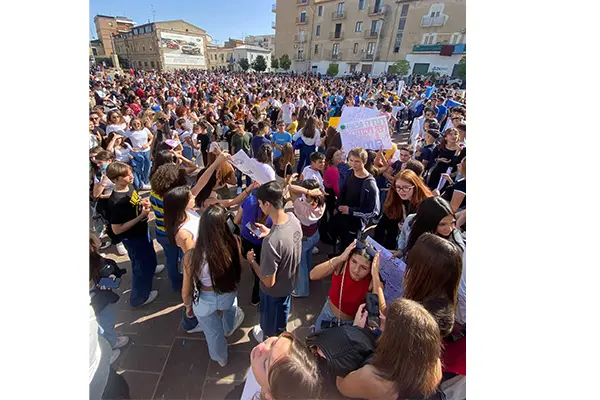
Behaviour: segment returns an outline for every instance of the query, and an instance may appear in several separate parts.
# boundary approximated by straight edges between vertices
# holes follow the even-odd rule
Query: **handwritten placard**
[[[258,161],[249,158],[247,154],[242,151],[244,150],[239,150],[236,154],[231,157],[229,161],[233,166],[239,170],[244,174],[251,177],[252,180],[256,181],[262,185],[272,180],[266,174],[263,169],[257,166]]]
[[[403,280],[406,264],[398,258],[394,257],[390,251],[386,249],[370,237],[366,237],[366,241],[377,250],[381,251],[380,258],[380,274],[381,278],[384,283],[384,296],[387,304],[393,300],[403,296]]]
[[[352,149],[356,147],[361,147],[366,149],[377,150],[381,148],[386,149],[392,149],[392,144],[387,119],[384,115],[378,117],[355,121],[344,124],[340,124],[340,128],[342,143],[345,149]]]
[[[345,107],[340,117],[339,122],[337,126],[341,128],[343,126],[351,122],[358,121],[375,117],[379,116],[379,112],[378,110],[365,107]]]

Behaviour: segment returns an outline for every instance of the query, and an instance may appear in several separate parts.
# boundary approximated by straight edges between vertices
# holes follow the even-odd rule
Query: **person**
[[[282,105],[278,119],[279,120],[283,120],[287,127],[288,126],[292,123],[292,115],[296,113],[295,112],[296,107],[295,106],[292,102],[292,98],[293,97],[289,96],[286,98],[286,102]]]
[[[297,115],[297,113],[293,112],[291,116],[291,120],[289,124],[286,124],[286,132],[287,132],[291,135],[292,135],[296,134],[299,127],[299,123]]]
[[[130,297],[130,305],[135,308],[152,303],[158,296],[158,290],[152,290],[153,275],[164,271],[164,264],[157,265],[156,255],[149,232],[147,220],[151,210],[150,201],[141,199],[138,193],[131,185],[134,179],[130,166],[120,162],[113,162],[108,166],[106,174],[115,186],[108,203],[112,230],[122,240],[131,261],[132,277],[132,287]]]
[[[127,128],[127,124],[124,118],[120,112],[116,111],[111,111],[107,114],[107,118],[106,135],[110,134],[111,132],[115,132],[123,136],[124,136]]]
[[[425,145],[420,149],[420,153],[415,159],[423,163],[425,170],[429,170],[429,168],[435,163],[431,161],[431,156],[435,147],[435,144],[441,135],[439,131],[432,129],[426,130],[425,141]]]
[[[194,139],[192,132],[189,130],[187,130],[188,125],[185,118],[178,118],[175,123],[176,131],[182,144],[183,150],[182,154],[186,159],[192,160],[194,156],[194,150],[198,148],[198,144]]]
[[[276,174],[274,168],[272,167],[273,159],[272,146],[271,148],[270,142],[266,144],[262,144],[257,153],[255,159],[257,162],[256,167],[261,169],[268,178],[270,180],[276,180]]]
[[[285,124],[282,120],[277,123],[277,131],[272,134],[272,142],[274,149],[274,157],[279,158],[283,150],[284,145],[288,143],[292,144],[292,135],[288,132],[285,131]]]
[[[407,215],[415,213],[423,200],[433,195],[420,177],[410,170],[405,170],[397,174],[392,184],[392,190],[388,193],[387,198],[383,206],[383,211],[382,216],[375,229],[374,234],[374,240],[387,249],[395,249],[399,232],[399,227],[404,221]]]
[[[293,135],[294,142],[299,142],[300,155],[297,168],[297,172],[300,174],[305,166],[309,163],[309,156],[320,146],[320,131],[316,117],[309,117],[305,126]]]
[[[461,177],[455,183],[448,174],[442,174],[442,176],[446,178],[449,184],[449,186],[445,188],[441,197],[448,201],[455,212],[466,208],[466,157],[458,164],[457,170]]]
[[[102,137],[100,133],[98,132],[94,123],[94,121],[90,116],[89,127],[89,149],[91,149],[98,146],[102,143]]]
[[[294,155],[294,150],[293,146],[290,142],[286,142],[281,148],[281,152],[280,156],[274,159],[273,163],[276,174],[276,179],[279,183],[283,183],[286,177],[293,174]]]
[[[345,325],[351,325],[355,315],[360,305],[365,302],[367,293],[372,290],[371,271],[374,263],[379,263],[379,257],[369,245],[353,240],[346,248],[342,254],[316,266],[310,271],[310,280],[321,280],[332,275],[331,284],[326,301],[314,325],[314,330],[318,331],[327,327]]]
[[[298,278],[298,268],[300,263],[301,253],[302,232],[300,223],[293,213],[285,213],[284,208],[283,188],[277,183],[273,181],[261,185],[257,190],[256,195],[261,211],[274,222],[270,229],[259,223],[254,224],[260,232],[258,238],[264,238],[261,249],[260,265],[256,262],[254,253],[251,249],[247,254],[247,260],[260,279],[260,324],[254,327],[252,331],[254,338],[261,343],[265,337],[277,336],[286,330],[287,323],[290,307],[290,296],[297,284]]]
[[[405,258],[418,239],[420,235],[427,232],[436,234],[441,237],[448,239],[464,251],[465,247],[464,239],[460,231],[456,229],[456,216],[449,203],[439,196],[434,196],[423,200],[416,214],[409,215],[404,222],[398,239],[397,252],[394,253],[396,257]]]
[[[304,180],[313,179],[317,181],[320,188],[324,189],[324,184],[322,175],[325,165],[326,155],[320,152],[313,152],[310,156],[310,165],[306,166],[302,171],[300,176],[300,180]]]
[[[238,121],[235,126],[235,130],[232,136],[231,141],[231,154],[236,154],[240,149],[250,157],[250,148],[251,134],[245,131],[245,127],[243,121]],[[236,169],[237,183],[237,194],[240,194],[242,191],[242,173]],[[246,176],[246,187],[250,186],[251,182],[251,178],[248,176]]]
[[[432,166],[428,178],[427,184],[430,189],[435,189],[438,185],[440,181],[442,173],[446,173],[457,165],[462,150],[458,144],[458,130],[454,128],[444,131],[443,138],[438,146],[433,151],[430,158]]]
[[[243,311],[237,304],[237,290],[241,277],[241,241],[227,228],[227,210],[219,204],[213,204],[205,210],[195,227],[189,225],[189,220],[181,226],[180,231],[188,228],[197,228],[193,236],[196,241],[196,245],[186,249],[186,253],[184,257],[184,282],[182,292],[182,296],[187,316],[195,315],[205,335],[211,359],[215,361],[222,367],[227,365],[228,357],[226,337],[231,336],[244,320],[245,315]],[[188,190],[188,205],[193,204],[193,200]],[[180,187],[172,190],[183,193]],[[218,312],[222,313],[219,318]],[[190,236],[191,232],[185,234]]]
[[[380,210],[379,193],[375,179],[365,168],[367,161],[367,152],[363,149],[359,147],[352,149],[349,153],[349,163],[351,168],[351,172],[340,192],[337,218],[332,223],[335,228],[335,232],[334,236],[340,239],[341,248],[347,247],[370,222],[370,220],[378,215]]]
[[[421,162],[414,159],[410,159],[404,164],[403,165],[403,170],[410,170],[414,172],[418,177],[423,178],[423,175],[425,170],[423,165]]]
[[[271,145],[271,141],[265,136],[269,131],[269,125],[264,121],[260,121],[258,124],[258,130],[256,134],[252,137],[251,142],[252,155],[256,158],[260,149],[262,145],[266,144]]]
[[[143,127],[141,120],[136,117],[131,122],[132,130],[125,132],[125,136],[132,142],[133,151],[129,154],[132,156],[131,163],[134,173],[134,186],[136,190],[150,190],[150,184],[149,186],[151,165],[150,156],[150,149],[152,145],[153,135],[147,128]]]

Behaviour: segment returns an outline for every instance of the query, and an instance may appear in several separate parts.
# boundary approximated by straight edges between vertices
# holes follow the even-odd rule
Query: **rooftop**
[[[246,50],[262,52],[266,53],[270,53],[270,50],[266,49],[262,47],[250,45],[245,44],[247,45],[243,45],[235,47],[236,51],[238,49],[242,49]]]

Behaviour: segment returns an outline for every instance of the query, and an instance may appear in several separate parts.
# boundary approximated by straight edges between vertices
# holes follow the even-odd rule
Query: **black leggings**
[[[125,378],[115,372],[115,370],[111,365],[107,381],[102,397],[103,400],[121,400],[130,399],[130,393],[129,386]]]
[[[262,245],[257,245],[251,242],[245,238],[241,236],[242,242],[242,246],[243,256],[246,257],[246,255],[250,250],[254,250],[256,262],[260,265],[261,249]],[[252,303],[258,303],[260,298],[259,294],[259,290],[260,286],[259,284],[260,280],[252,267],[251,269],[254,275],[254,283],[252,293]]]

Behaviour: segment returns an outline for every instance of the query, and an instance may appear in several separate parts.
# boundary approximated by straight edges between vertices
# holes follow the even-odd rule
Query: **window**
[[[316,55],[318,55],[319,47],[319,45],[317,44],[315,44],[314,53]]]
[[[380,25],[380,21],[378,20],[375,20],[371,21],[371,28],[370,32],[373,33],[377,33],[379,30]]]
[[[148,63],[146,60],[144,63],[145,68],[146,67],[148,67]]]
[[[337,55],[339,54],[339,43],[336,43],[333,45],[332,54]]]
[[[433,33],[429,34],[424,34],[421,45],[427,45],[434,44],[436,43],[437,35],[436,33]]]
[[[302,11],[300,14],[300,22],[306,22],[306,11]]]
[[[443,3],[432,4],[429,10],[429,16],[433,18],[434,17],[439,17],[442,12],[443,12],[445,4]]]
[[[454,33],[451,35],[450,42],[448,43],[453,44],[459,44],[461,39],[461,34],[459,33]]]
[[[145,48],[146,49],[144,45],[143,47],[143,51],[145,52]]]
[[[375,46],[375,42],[369,42],[367,46],[367,54],[369,55],[373,55],[374,50]]]
[[[92,52],[93,56],[98,56],[98,53],[96,48],[92,48]]]
[[[356,23],[355,32],[362,32],[362,21],[360,21]]]
[[[150,63],[152,69],[153,67],[154,69],[155,65],[154,61],[151,61]]]
[[[401,18],[399,24],[398,31],[403,31],[404,28],[406,23],[406,18]]]
[[[303,48],[299,48],[298,51],[298,57],[296,57],[300,60],[304,59],[303,58]]]
[[[344,2],[339,2],[337,6],[337,15],[343,15],[344,11]]]
[[[358,43],[354,43],[353,49],[353,53],[356,54],[357,54],[358,50],[359,43],[358,45]]]
[[[320,36],[320,30],[321,26],[319,25],[317,25],[316,30],[316,36]]]
[[[398,53],[399,51],[403,35],[403,33],[401,32],[399,32],[396,37],[393,51],[394,53]]]
[[[323,12],[323,6],[318,6],[318,16],[321,17]]]
[[[359,2],[358,6],[359,10],[364,10],[366,5],[366,1],[364,0],[359,0]]]
[[[410,5],[406,4],[402,6],[401,13],[401,17],[403,17],[407,16],[408,12],[409,6]]]

